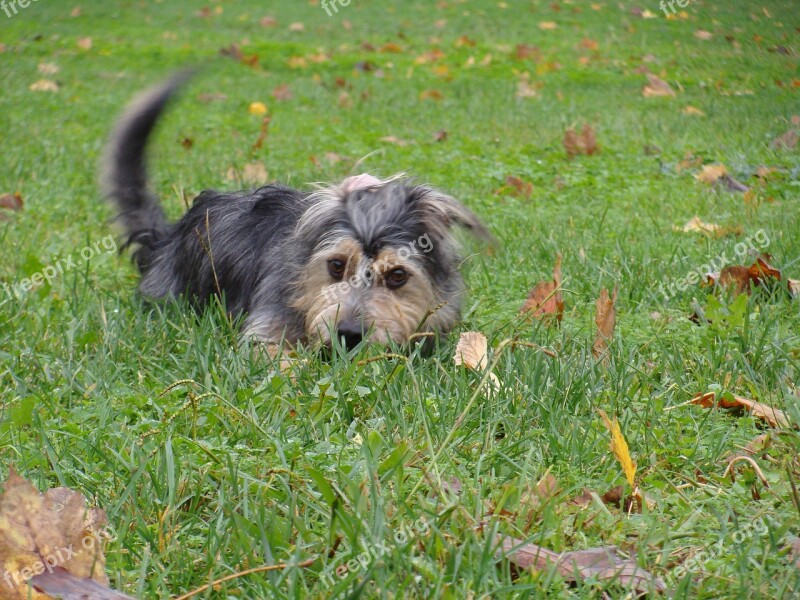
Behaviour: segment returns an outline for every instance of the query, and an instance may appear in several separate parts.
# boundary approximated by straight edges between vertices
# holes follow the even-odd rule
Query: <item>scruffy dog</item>
[[[113,132],[105,153],[102,183],[106,195],[115,205],[127,236],[126,246],[135,246],[134,260],[141,274],[140,291],[150,299],[185,295],[196,305],[204,305],[214,294],[222,297],[230,314],[244,314],[244,336],[270,343],[288,342],[331,345],[331,336],[341,339],[348,349],[365,339],[379,343],[402,343],[419,334],[444,334],[458,321],[464,286],[458,270],[460,260],[452,230],[458,225],[487,240],[491,236],[476,216],[452,197],[425,185],[416,185],[399,175],[384,181],[366,174],[347,178],[341,183],[305,192],[274,184],[251,191],[228,193],[204,190],[177,224],[168,223],[156,197],[149,191],[145,166],[145,145],[161,113],[188,75],[184,72],[145,92],[130,105]]]

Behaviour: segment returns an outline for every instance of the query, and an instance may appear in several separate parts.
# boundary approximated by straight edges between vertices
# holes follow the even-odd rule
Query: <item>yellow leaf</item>
[[[250,114],[257,115],[262,115],[267,113],[267,107],[264,103],[260,102],[254,102],[249,105],[248,110]]]
[[[611,435],[610,449],[620,463],[622,467],[627,480],[631,487],[635,487],[634,480],[635,482],[636,465],[632,460],[629,451],[628,445],[622,433],[620,426],[616,417],[611,421],[608,416],[602,409],[597,409]]]
[[[557,23],[556,23],[552,21],[543,21],[538,24],[538,27],[542,30],[553,30],[557,28],[558,27]]]
[[[488,363],[488,345],[486,337],[481,332],[465,332],[460,335],[456,350],[453,358],[456,365],[462,365],[468,369],[475,370],[480,372],[486,370]],[[489,378],[486,383],[486,396],[489,397],[500,389],[500,381],[494,373],[489,372]]]
[[[713,164],[711,165],[705,165],[699,173],[694,175],[697,180],[707,184],[712,184],[727,174],[727,170],[725,166],[721,164]]]

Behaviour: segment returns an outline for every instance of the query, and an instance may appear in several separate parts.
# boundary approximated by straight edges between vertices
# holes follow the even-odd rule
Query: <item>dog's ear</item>
[[[494,244],[495,240],[487,228],[474,213],[454,198],[434,188],[426,186],[416,186],[410,196],[410,200],[421,214],[423,219],[432,230],[444,228],[449,230],[457,226],[462,227],[478,238]]]

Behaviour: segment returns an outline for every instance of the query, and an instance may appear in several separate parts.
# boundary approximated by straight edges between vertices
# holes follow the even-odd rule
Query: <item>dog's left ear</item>
[[[487,228],[474,213],[454,198],[434,188],[426,186],[418,186],[413,191],[410,198],[416,209],[422,213],[423,219],[431,229],[445,228],[449,230],[457,226],[462,227],[478,238],[494,244],[495,240]]]

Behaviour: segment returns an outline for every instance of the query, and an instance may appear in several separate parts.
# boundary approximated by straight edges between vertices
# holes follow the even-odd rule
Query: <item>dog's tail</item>
[[[128,107],[114,129],[104,152],[100,181],[103,194],[116,206],[117,220],[121,222],[127,239],[120,248],[124,249],[133,244],[139,245],[133,257],[140,271],[147,271],[153,250],[167,234],[168,223],[156,196],[149,188],[146,167],[145,152],[148,139],[159,117],[170,100],[181,86],[192,74],[192,70],[184,70],[139,95]]]

